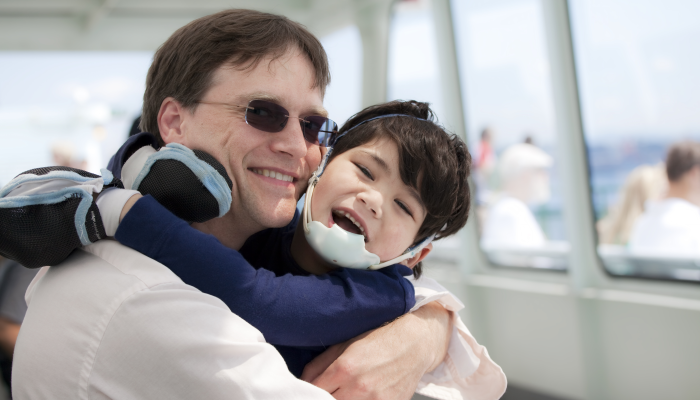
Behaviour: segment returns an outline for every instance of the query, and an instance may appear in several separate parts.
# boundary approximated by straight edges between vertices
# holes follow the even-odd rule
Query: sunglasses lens
[[[261,100],[253,100],[248,104],[248,108],[246,111],[246,122],[253,127],[262,131],[269,132],[279,132],[283,130],[287,122],[287,117],[288,113],[286,109],[274,103]]]
[[[254,100],[249,102],[248,107],[245,114],[246,122],[251,126],[262,131],[275,133],[283,130],[287,123],[288,119],[288,111],[280,105],[268,101],[260,100]],[[335,122],[327,118],[319,116],[310,116],[300,120],[305,140],[310,143],[319,145],[325,147],[332,145],[337,135],[338,126]]]
[[[309,116],[300,121],[303,129],[305,140],[310,143],[319,145],[325,147],[332,145],[337,135],[338,128],[335,122],[327,118],[319,116]]]

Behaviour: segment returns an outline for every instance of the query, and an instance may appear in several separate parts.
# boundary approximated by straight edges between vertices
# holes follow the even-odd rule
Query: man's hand
[[[345,400],[410,399],[423,375],[437,367],[446,355],[451,329],[451,313],[436,303],[431,303],[382,327],[359,336],[349,341],[331,347],[306,366],[301,378],[331,393],[336,399]]]

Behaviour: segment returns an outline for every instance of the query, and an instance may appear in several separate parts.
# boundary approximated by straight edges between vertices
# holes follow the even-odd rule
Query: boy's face
[[[417,233],[425,218],[426,212],[418,192],[402,182],[399,171],[399,159],[397,146],[391,139],[380,139],[349,150],[333,159],[326,168],[314,191],[311,207],[312,219],[330,227],[334,224],[350,232],[364,235],[367,250],[379,256],[382,262],[398,256],[414,243]]]

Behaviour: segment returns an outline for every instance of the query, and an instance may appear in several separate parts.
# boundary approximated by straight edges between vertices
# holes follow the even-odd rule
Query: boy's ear
[[[431,243],[427,245],[427,246],[420,250],[420,252],[413,257],[404,261],[404,265],[405,265],[412,269],[415,265],[421,261],[431,252],[433,248],[433,244]]]
[[[182,129],[182,125],[184,114],[187,111],[178,101],[171,97],[167,97],[163,101],[160,108],[157,119],[159,129],[161,138],[166,144],[171,143],[178,143],[183,144],[184,138]]]

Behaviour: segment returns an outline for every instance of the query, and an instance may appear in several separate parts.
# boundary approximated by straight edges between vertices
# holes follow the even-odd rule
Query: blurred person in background
[[[68,142],[57,142],[52,145],[51,149],[53,164],[57,166],[71,167],[85,170],[87,167],[87,162],[84,160],[77,160],[75,149],[72,143]]]
[[[668,184],[664,164],[660,163],[654,166],[643,165],[636,168],[630,172],[618,196],[618,202],[610,208],[610,212],[596,224],[601,244],[622,245],[627,245],[634,225],[637,220],[644,212],[649,201],[657,201],[665,194]]]
[[[489,207],[482,234],[481,243],[484,248],[529,248],[542,246],[546,244],[547,240],[539,224],[536,220],[529,206],[547,202],[550,197],[549,182],[549,169],[553,163],[552,157],[534,145],[523,143],[519,143],[511,146],[503,152],[500,159],[498,171],[501,182],[502,193],[493,204]]]
[[[481,197],[487,196],[489,183],[496,164],[496,157],[493,148],[493,138],[494,134],[492,129],[488,127],[482,130],[479,142],[475,145],[471,147],[474,149],[473,166],[473,175],[475,182],[479,189],[478,193],[482,193]]]
[[[635,224],[630,237],[629,248],[633,252],[688,256],[700,256],[700,142],[686,141],[672,145],[668,152],[666,162],[666,173],[668,180],[668,190],[666,195],[662,200],[649,203],[644,212]]]

